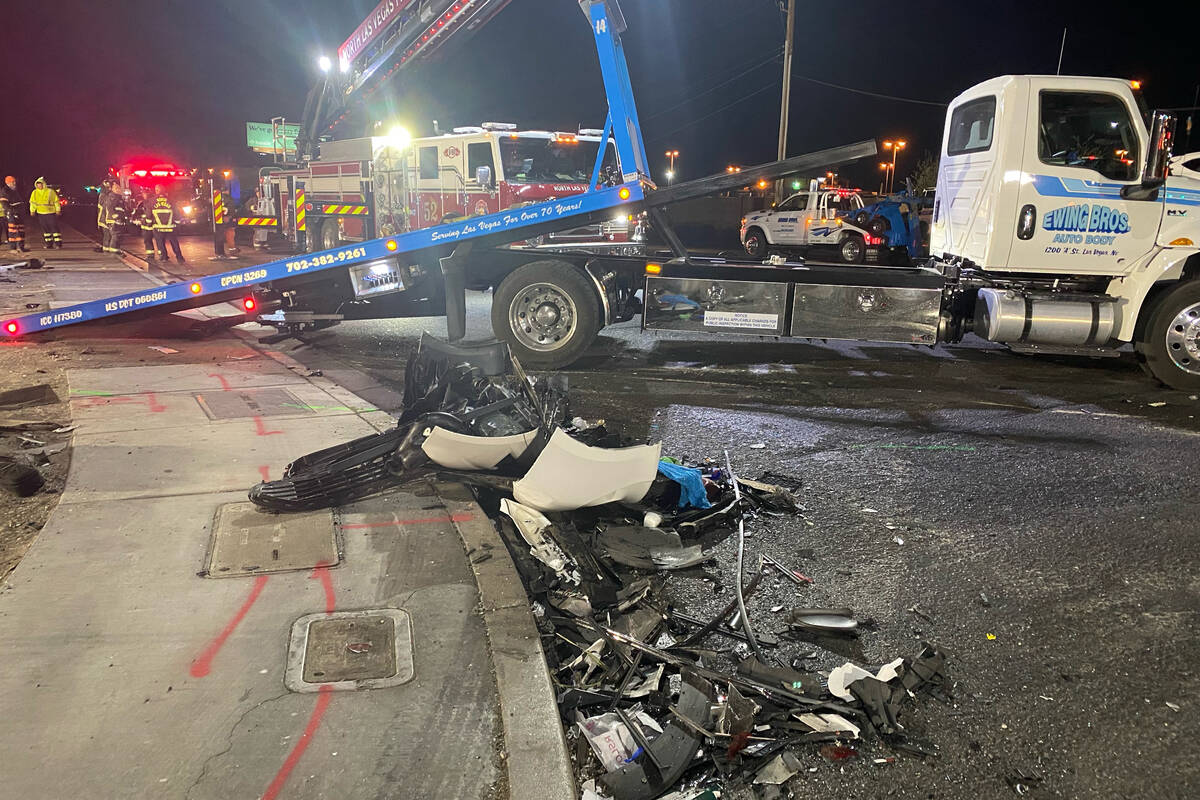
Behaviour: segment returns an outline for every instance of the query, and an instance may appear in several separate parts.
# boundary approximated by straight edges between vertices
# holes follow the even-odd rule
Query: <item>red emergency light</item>
[[[192,294],[199,294],[202,290],[201,284],[197,282],[193,282],[189,288]]]
[[[16,335],[19,330],[19,324],[15,321],[8,321],[4,327],[6,332],[11,335]]]
[[[253,297],[247,297],[243,299],[242,304],[244,308],[247,312],[255,310],[257,304]]]

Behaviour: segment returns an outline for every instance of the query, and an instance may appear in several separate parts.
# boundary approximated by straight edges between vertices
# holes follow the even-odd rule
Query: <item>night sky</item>
[[[244,147],[244,123],[281,115],[298,119],[321,52],[332,53],[375,4],[375,0],[211,0],[201,3],[69,0],[49,3],[7,2],[4,13],[4,110],[0,114],[0,174],[15,173],[27,182],[41,174],[72,189],[101,177],[107,166],[137,155],[158,155],[191,166],[252,165],[258,159]],[[1200,75],[1193,24],[1184,24],[1172,10],[1194,5],[1193,0],[1145,16],[1128,3],[959,3],[912,0],[906,2],[798,3],[789,154],[870,138],[903,137],[910,142],[897,173],[905,176],[923,151],[938,149],[944,108],[880,98],[799,80],[803,76],[884,95],[942,104],[979,80],[1007,73],[1054,73],[1063,26],[1069,27],[1063,73],[1141,78],[1150,106],[1191,106]],[[722,170],[725,164],[774,160],[778,117],[783,19],[777,0],[621,0],[630,28],[624,39],[650,159],[660,181],[667,147],[680,150],[677,172],[683,180]],[[478,35],[446,44],[440,60],[394,76],[386,92],[389,107],[370,108],[376,118],[401,121],[416,135],[430,134],[432,118],[443,128],[495,120],[542,128],[601,127],[606,111],[590,31],[575,0],[515,0]],[[871,188],[879,172],[873,160],[842,174]]]

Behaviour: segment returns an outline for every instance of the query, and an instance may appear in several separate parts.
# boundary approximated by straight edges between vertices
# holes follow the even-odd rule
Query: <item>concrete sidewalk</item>
[[[536,633],[503,546],[470,497],[452,493],[446,503],[431,486],[413,485],[336,510],[299,515],[266,515],[246,504],[245,489],[302,454],[390,427],[394,420],[325,377],[304,377],[300,365],[248,348],[230,335],[184,346],[164,364],[70,370],[75,442],[67,489],[40,536],[0,591],[0,639],[5,651],[0,693],[0,796],[123,798],[337,797],[468,798],[573,796],[557,720],[537,716],[554,710]],[[122,291],[153,278],[71,252],[81,244],[70,237],[61,262],[56,250],[48,301],[56,305]],[[464,545],[464,538],[493,552],[476,579]]]

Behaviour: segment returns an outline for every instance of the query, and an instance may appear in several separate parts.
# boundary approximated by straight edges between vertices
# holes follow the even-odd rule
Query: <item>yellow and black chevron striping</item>
[[[368,207],[364,205],[349,205],[327,204],[322,206],[322,214],[352,215],[366,215],[368,212]]]

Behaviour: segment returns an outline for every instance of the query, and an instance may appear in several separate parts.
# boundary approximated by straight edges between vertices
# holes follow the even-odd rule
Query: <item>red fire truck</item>
[[[479,126],[454,128],[451,133],[411,140],[398,134],[325,142],[319,144],[319,156],[302,167],[278,169],[264,174],[264,190],[273,194],[281,211],[279,232],[299,249],[313,251],[333,248],[344,242],[363,241],[468,217],[511,209],[517,212],[523,205],[582,193],[591,182],[603,130],[585,129],[575,132],[520,130],[511,123],[485,123]],[[602,246],[606,252],[635,252],[636,226],[623,216],[599,226],[528,242],[524,246]],[[600,175],[603,182],[607,165],[616,163],[611,145],[607,145]]]
[[[180,216],[178,224],[184,231],[209,225],[209,212],[204,193],[197,190],[197,172],[154,157],[132,159],[116,167],[110,168],[110,173],[118,182],[122,193],[128,197],[131,203],[138,201],[137,195],[144,191],[153,194],[157,186],[165,186],[169,197],[173,200]]]

